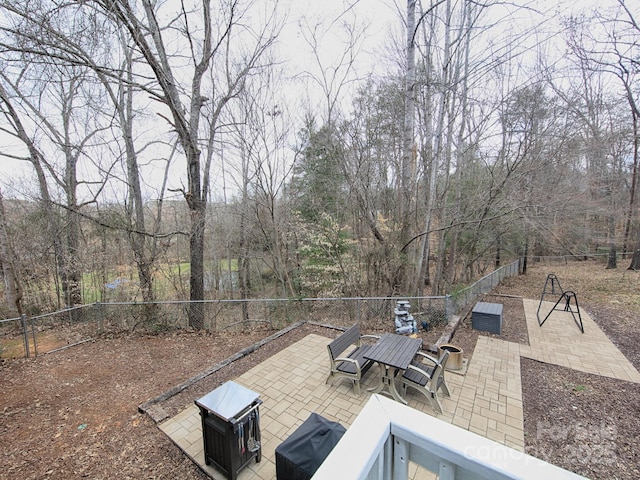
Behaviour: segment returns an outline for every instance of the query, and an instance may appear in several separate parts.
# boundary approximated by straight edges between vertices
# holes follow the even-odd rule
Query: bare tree
[[[632,151],[631,178],[627,208],[624,224],[623,243],[623,253],[628,249],[632,220],[634,216],[640,159],[638,129],[638,122],[640,118],[640,111],[637,101],[637,74],[640,64],[637,59],[640,30],[633,13],[623,0],[618,0],[619,9],[611,13],[601,14],[596,12],[595,17],[583,19],[573,18],[569,20],[570,44],[573,53],[579,60],[585,70],[601,72],[612,76],[618,80],[629,108],[632,127]],[[630,270],[640,269],[640,235],[629,268]],[[615,235],[615,219],[608,219],[610,235]],[[611,268],[615,253],[609,256]],[[615,249],[615,240],[610,246]],[[610,187],[608,192],[614,192]]]
[[[2,265],[3,276],[5,284],[5,293],[7,304],[12,314],[17,317],[21,316],[23,312],[22,299],[22,286],[16,271],[14,256],[11,248],[7,231],[7,224],[3,197],[0,191],[0,261]]]
[[[49,84],[30,84],[24,85],[12,83],[5,73],[1,77],[12,89],[32,121],[40,126],[39,132],[49,139],[52,148],[58,150],[62,159],[59,166],[45,159],[36,147],[24,128],[24,122],[15,108],[11,108],[13,126],[16,130],[15,135],[24,142],[30,153],[29,160],[35,167],[40,186],[40,193],[48,213],[52,213],[50,189],[47,177],[62,190],[64,197],[64,230],[54,225],[56,236],[62,235],[61,249],[56,251],[61,279],[64,304],[70,306],[80,304],[82,300],[80,281],[80,218],[78,214],[83,204],[78,200],[77,193],[80,183],[77,172],[78,164],[91,140],[102,128],[86,118],[80,119],[77,114],[89,115],[89,111],[77,109],[78,104],[87,100],[84,89],[83,73],[70,71],[62,73],[56,78],[56,73],[63,70],[47,70],[45,65],[44,71],[49,77]],[[40,95],[35,95],[35,104],[24,89],[40,91]],[[57,121],[50,111],[55,111],[56,105],[59,107]],[[10,101],[5,91],[4,100],[6,104]],[[25,69],[21,72],[25,76],[29,71]],[[47,103],[44,99],[52,99],[53,103]]]
[[[260,58],[273,42],[278,32],[277,17],[271,15],[259,31],[243,32],[242,18],[251,9],[236,0],[226,3],[219,17],[214,16],[210,0],[203,0],[198,8],[188,12],[184,4],[177,14],[178,31],[190,47],[189,55],[192,65],[187,87],[180,79],[185,77],[182,71],[176,76],[178,65],[168,49],[164,39],[164,26],[160,24],[158,10],[163,7],[148,0],[142,1],[145,16],[140,16],[127,1],[98,0],[93,2],[127,30],[158,84],[160,90],[153,92],[154,96],[168,108],[171,117],[166,119],[176,132],[187,161],[187,188],[182,190],[191,215],[190,240],[190,297],[192,301],[189,312],[189,322],[195,328],[202,328],[204,324],[204,259],[204,239],[206,211],[213,155],[202,158],[200,144],[202,119],[207,118],[209,139],[216,130],[217,122],[223,109],[242,89],[249,76],[261,67]],[[241,42],[247,42],[236,61],[232,57],[234,47],[240,47]],[[199,35],[191,24],[201,23],[204,31]],[[185,86],[188,94],[184,95],[182,90]]]
[[[400,244],[404,245],[409,236],[412,202],[414,195],[415,168],[416,156],[414,124],[415,126],[415,106],[416,72],[415,58],[417,30],[416,25],[416,0],[407,0],[406,23],[406,65],[404,106],[405,112],[403,130],[403,146],[398,188],[399,192],[399,212],[401,233],[400,234]],[[398,283],[402,282],[398,278]]]
[[[18,40],[6,50],[14,54],[5,60],[17,66],[22,55],[25,67],[20,71],[5,70],[4,81],[16,91],[21,105],[37,120],[27,123],[39,125],[41,131],[82,131],[78,126],[95,124],[93,145],[86,140],[73,145],[72,134],[69,140],[62,142],[60,133],[45,134],[57,148],[75,148],[77,153],[68,155],[65,168],[60,168],[42,155],[30,154],[40,186],[42,201],[48,212],[50,199],[48,181],[69,191],[81,185],[94,193],[89,203],[95,202],[106,183],[120,179],[115,167],[122,156],[125,173],[122,180],[127,185],[128,197],[125,202],[130,220],[109,226],[127,232],[138,271],[143,300],[153,302],[152,275],[152,264],[156,255],[155,238],[148,247],[147,237],[152,236],[145,231],[145,214],[137,154],[145,148],[135,145],[134,119],[139,116],[135,106],[135,97],[141,89],[135,82],[134,52],[123,32],[112,29],[110,20],[99,17],[98,12],[58,9],[44,21],[38,15],[30,15],[27,5],[16,3],[9,9],[19,27],[16,31],[6,31]],[[70,108],[60,109],[59,121],[54,120],[52,114],[55,109],[42,100],[34,102],[29,92],[36,91],[46,92],[52,90],[50,79],[58,76],[61,87],[68,82],[70,92],[77,91],[77,97],[84,101],[81,107],[72,107],[73,95],[67,95]],[[65,233],[68,246],[78,241],[78,215],[88,218],[94,213],[81,212],[83,205],[71,206],[75,200],[68,195],[65,210],[74,220],[59,223],[57,230]],[[60,254],[61,249],[55,248],[59,259],[63,290],[69,282],[67,273],[72,257]],[[81,161],[103,178],[89,178],[83,182],[74,182]],[[28,146],[35,135],[28,135],[23,128],[17,135]],[[121,52],[122,63],[110,65],[117,51]],[[52,95],[40,95],[44,99],[51,99]],[[37,147],[31,144],[29,151],[36,151]],[[8,79],[11,73],[19,81]],[[68,251],[77,251],[77,247],[68,247]],[[86,116],[84,121],[78,121],[81,114]],[[69,13],[73,13],[74,21],[70,21]],[[36,66],[28,66],[30,58]],[[118,141],[124,145],[119,152]],[[63,179],[59,171],[67,172]],[[29,83],[24,78],[33,78]],[[115,134],[115,138],[105,133]]]
[[[0,82],[0,100],[3,105],[3,112],[11,129],[2,129],[7,134],[24,144],[28,153],[27,157],[17,156],[1,150],[0,155],[15,161],[29,161],[32,165],[36,174],[40,200],[44,214],[46,225],[45,229],[50,239],[56,261],[60,271],[64,271],[66,258],[63,254],[62,238],[60,234],[61,228],[58,214],[54,208],[54,204],[49,191],[48,181],[45,172],[45,164],[43,155],[34,142],[32,137],[28,133],[22,121],[22,116],[15,107],[14,99]]]
[[[249,278],[248,255],[254,255],[257,265],[267,266],[277,281],[277,292],[283,296],[293,296],[297,294],[292,278],[288,239],[290,235],[292,218],[287,196],[287,183],[295,163],[293,156],[288,150],[287,139],[291,137],[292,118],[283,94],[287,89],[282,73],[274,67],[264,74],[260,85],[246,88],[240,97],[242,109],[237,115],[236,128],[237,132],[236,147],[241,151],[242,171],[238,182],[242,184],[241,209],[241,227],[245,233],[239,237],[241,255],[248,257],[242,264],[246,267],[241,274]],[[259,251],[250,252],[250,247]]]

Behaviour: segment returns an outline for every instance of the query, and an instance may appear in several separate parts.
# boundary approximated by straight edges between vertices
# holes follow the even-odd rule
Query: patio
[[[536,315],[538,301],[524,300],[530,346],[525,346],[481,335],[464,375],[449,371],[446,376],[452,398],[443,398],[444,413],[436,418],[524,452],[523,414],[520,378],[520,355],[588,372],[640,383],[640,375],[586,313],[582,314],[585,333],[580,332],[567,312],[554,311],[542,328],[538,325]],[[240,473],[240,480],[275,479],[275,449],[313,412],[349,427],[370,397],[366,390],[376,382],[377,374],[375,365],[363,380],[363,392],[358,398],[347,380],[335,380],[334,384],[324,384],[328,373],[327,337],[311,334],[237,377],[234,381],[259,393],[261,399],[262,459],[260,463],[253,462]],[[214,479],[225,478],[221,473],[205,465],[200,418],[197,406],[190,404],[177,415],[158,425],[183,451]],[[422,395],[410,390],[407,396],[410,406],[429,415],[436,415]],[[411,479],[436,478],[429,472],[414,465],[410,472]],[[603,368],[599,358],[612,359],[607,368]],[[550,309],[554,303],[544,302],[543,309]]]

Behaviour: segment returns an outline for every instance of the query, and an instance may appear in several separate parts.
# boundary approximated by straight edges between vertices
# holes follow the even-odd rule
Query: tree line
[[[150,0],[0,1],[0,99],[3,164],[28,165],[27,177],[6,176],[0,198],[0,248],[8,315],[84,303],[90,282],[95,299],[106,298],[106,287],[114,275],[135,273],[133,296],[149,304],[145,316],[154,317],[153,301],[168,298],[190,298],[189,322],[201,329],[205,315],[201,300],[212,297],[421,295],[446,293],[510,259],[529,255],[609,253],[608,268],[616,268],[617,253],[634,253],[629,268],[640,269],[640,234],[637,221],[639,12],[625,0],[602,2],[588,13],[559,15],[501,2],[435,0],[399,2],[378,55],[376,71],[363,76],[359,63],[370,32],[357,14],[358,1],[327,23],[307,18],[296,25],[311,66],[306,72],[291,72],[282,58],[282,32],[292,24],[278,2],[244,0],[157,2]],[[338,32],[343,43],[328,62],[322,45],[329,32]]]

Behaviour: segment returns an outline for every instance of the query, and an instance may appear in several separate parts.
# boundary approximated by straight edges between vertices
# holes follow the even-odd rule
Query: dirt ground
[[[640,479],[640,385],[584,373],[562,367],[521,358],[521,368],[524,410],[525,444],[527,453],[592,479]],[[560,281],[563,289],[575,291],[581,309],[587,312],[634,366],[640,370],[640,347],[638,343],[637,323],[640,310],[640,272],[627,271],[623,268],[607,271],[602,263],[583,262],[576,264],[553,266],[533,266],[526,275],[505,280],[494,292],[490,300],[504,304],[503,319],[505,323],[501,338],[514,342],[527,343],[522,302],[502,295],[520,295],[524,298],[539,299],[548,274],[554,273]],[[456,344],[474,345],[478,333],[470,328],[470,318],[466,319],[454,337]],[[555,301],[558,297],[545,296],[545,300]]]
[[[217,334],[179,333],[152,336],[134,335],[107,336],[75,347],[30,359],[4,361],[0,365],[0,479],[60,479],[81,478],[104,479],[200,479],[208,478],[157,428],[150,416],[138,413],[138,406],[273,333],[269,330],[257,328],[240,335],[236,333]],[[580,373],[563,368],[522,359],[526,452],[591,478],[640,479],[640,386]],[[508,279],[484,300],[504,304],[504,323],[501,338],[527,344],[521,297],[539,299],[546,276],[555,272],[565,289],[576,291],[581,307],[587,311],[635,366],[640,368],[640,351],[636,326],[640,304],[640,272],[629,272],[623,269],[607,270],[599,263],[583,262],[578,264],[555,266],[533,265],[525,276]],[[163,402],[160,407],[169,416],[219,384],[240,374],[261,360],[312,332],[333,336],[334,331],[307,324],[269,343]],[[478,332],[471,329],[469,318],[465,318],[451,342],[463,348],[466,357],[471,358]],[[441,331],[420,332],[425,343],[435,342]]]

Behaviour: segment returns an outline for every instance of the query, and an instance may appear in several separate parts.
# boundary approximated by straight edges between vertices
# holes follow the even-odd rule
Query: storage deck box
[[[472,311],[472,327],[477,330],[484,331],[500,335],[501,334],[502,320],[503,305],[494,303],[477,302]]]

